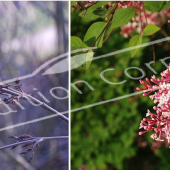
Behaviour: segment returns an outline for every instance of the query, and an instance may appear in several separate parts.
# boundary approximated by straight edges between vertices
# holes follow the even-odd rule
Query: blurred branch
[[[31,161],[34,155],[35,149],[35,148],[39,146],[40,143],[46,140],[61,139],[65,139],[69,137],[67,136],[62,136],[46,137],[33,137],[29,135],[25,134],[18,137],[19,136],[11,136],[8,138],[12,138],[17,140],[17,142],[13,144],[8,145],[0,147],[0,150],[8,148],[14,149],[20,145],[24,145],[22,147],[23,151],[19,154],[21,155],[22,154],[26,154],[30,152],[32,153],[32,154],[29,160],[27,161],[29,162]]]
[[[37,7],[43,12],[44,12],[50,16],[55,19],[55,15],[56,16],[54,11],[50,10],[47,6],[48,5],[42,5],[45,3],[43,2],[44,3],[36,1],[31,1],[33,2],[29,2],[31,3]]]
[[[5,153],[10,156],[16,161],[22,165],[22,166],[28,170],[36,170],[36,168],[35,168],[30,164],[22,157],[20,155],[16,155],[15,153],[8,150],[5,150]],[[4,144],[0,139],[0,143],[4,145]]]
[[[66,25],[66,21],[65,21],[63,8],[64,2],[60,1],[56,2],[56,14],[55,19],[57,27],[58,43],[59,41],[58,46],[59,53],[63,53],[67,51],[68,51],[68,36],[66,36],[65,25]]]
[[[61,139],[68,138],[68,136],[56,136],[52,137],[33,137],[29,138],[26,140],[20,141],[22,142],[17,142],[13,144],[7,145],[0,147],[0,150],[7,149],[5,148],[10,148],[20,145],[26,144],[30,142],[40,141],[41,139],[41,142],[46,140]]]
[[[65,116],[45,103],[33,97],[32,96],[25,93],[22,90],[18,91],[20,90],[16,90],[12,88],[11,89],[9,85],[0,85],[0,93],[3,95],[7,94],[5,93],[12,95],[12,97],[8,98],[5,98],[4,101],[7,105],[9,103],[13,104],[17,104],[20,98],[27,99],[25,100],[31,101],[29,100],[33,101],[40,106],[49,111],[55,114],[58,114],[59,118],[60,117],[67,122],[70,120]],[[13,96],[16,96],[16,98],[14,97]]]

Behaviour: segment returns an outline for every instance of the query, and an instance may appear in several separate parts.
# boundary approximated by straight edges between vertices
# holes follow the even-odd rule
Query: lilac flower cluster
[[[153,75],[151,79],[146,78],[146,81],[140,80],[140,83],[146,88],[141,88],[137,87],[136,89],[138,90],[142,90],[143,92],[143,96],[149,95],[150,99],[153,100],[156,105],[152,108],[157,112],[155,113],[151,113],[148,109],[146,116],[146,118],[143,118],[140,124],[140,129],[144,129],[144,131],[139,132],[139,135],[143,135],[145,133],[150,131],[154,131],[154,132],[151,136],[151,138],[156,139],[154,140],[164,141],[166,138],[169,144],[170,142],[170,64],[168,68],[168,69],[162,72],[161,74],[161,78],[157,78]],[[162,134],[164,133],[165,135]]]

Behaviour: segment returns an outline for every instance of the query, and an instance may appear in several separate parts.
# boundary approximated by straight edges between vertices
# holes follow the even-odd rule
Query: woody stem
[[[8,87],[8,88],[3,87],[2,89],[1,87],[1,91],[2,91],[9,94],[17,96],[21,96],[21,98],[34,101],[35,102],[45,109],[55,114],[58,114],[59,118],[60,117],[67,122],[70,120],[65,116],[59,112],[48,105],[46,103],[42,102],[39,100],[35,98],[30,95],[27,94],[14,89]]]

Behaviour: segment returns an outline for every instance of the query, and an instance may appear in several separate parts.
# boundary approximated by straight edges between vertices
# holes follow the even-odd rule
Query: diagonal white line
[[[92,107],[107,103],[123,99],[129,97],[143,93],[141,90],[140,92],[136,92],[122,96],[111,99],[104,101],[99,102],[85,106],[70,110],[72,111],[70,112],[77,112],[77,111],[86,109]],[[20,123],[13,125],[5,127],[0,129],[0,131],[2,131],[10,129],[17,127],[18,127],[28,124],[37,122],[48,119],[58,116],[59,115],[55,114],[53,115],[45,116],[45,117],[32,120],[21,123]],[[63,112],[60,113],[65,114],[69,112],[67,111]]]
[[[164,38],[152,41],[148,43],[146,43],[132,47],[127,48],[123,49],[113,52],[106,54],[96,57],[93,58],[93,60],[95,60],[107,57],[121,53],[133,50],[135,49],[144,47],[152,45],[158,43],[170,40],[170,37],[165,37],[167,38]]]
[[[92,104],[85,106],[84,106],[71,110],[71,112],[77,112],[77,111],[85,109],[96,106],[107,103],[119,100],[133,96],[143,93],[143,91],[139,91],[141,92],[136,92],[122,96],[121,96],[114,98],[103,101],[102,101]]]

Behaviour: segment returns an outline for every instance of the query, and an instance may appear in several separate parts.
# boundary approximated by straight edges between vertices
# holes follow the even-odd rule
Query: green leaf
[[[78,15],[80,16],[86,21],[92,21],[97,19],[101,16],[97,15],[96,15],[93,13],[94,11],[102,6],[107,5],[109,1],[100,1],[90,7],[88,8],[86,12],[84,11],[83,11]]]
[[[101,17],[105,15],[107,12],[107,10],[102,8],[103,7],[101,7],[97,8],[97,9],[93,11],[93,14],[97,15]]]
[[[72,57],[71,58],[71,68],[74,69],[72,68],[77,68],[81,66],[82,68],[87,69],[88,69],[93,59],[93,56],[94,54],[92,50],[89,50],[88,53],[86,49],[86,52],[76,55]]]
[[[99,169],[105,169],[106,167],[105,160],[105,156],[103,155],[98,155],[97,159],[96,160],[96,164]]]
[[[75,1],[71,1],[71,5],[76,5],[77,2]]]
[[[71,6],[72,6],[76,5],[77,2],[75,1],[71,1]],[[71,7],[71,12],[75,11],[74,10],[74,9],[75,8]]]
[[[107,17],[110,13],[116,6],[117,5],[113,5],[109,10],[105,8],[99,7],[95,10],[94,9],[93,14],[100,16],[102,18],[103,18]]]
[[[105,22],[96,22],[90,26],[84,38],[84,43],[88,45],[90,47],[100,34],[101,32],[104,28],[106,24]],[[104,31],[102,35],[100,37],[95,44],[95,47],[102,47],[103,39],[105,31]]]
[[[166,6],[166,2],[164,1],[145,1],[144,6],[145,9],[151,12],[160,12],[164,7],[165,4]]]
[[[84,50],[83,52],[83,50],[79,52],[72,57],[71,58],[71,66],[72,68],[76,68],[81,66],[86,69],[88,69],[90,65],[92,60],[93,60],[93,54],[94,54],[92,50]],[[71,51],[79,49],[87,48],[87,45],[84,43],[83,43],[81,39],[75,36],[71,36]]]
[[[129,42],[129,47],[137,46],[138,45],[142,44],[142,36],[140,35],[136,35],[132,37]],[[137,49],[131,50],[131,57],[135,57],[134,56],[139,49],[140,48],[135,48]]]
[[[85,45],[80,38],[75,36],[71,36],[71,51],[78,49],[84,48],[85,46]]]
[[[148,24],[150,25],[147,25],[144,29],[143,33],[147,36],[151,35],[155,33],[161,29],[161,28],[153,24]]]
[[[162,9],[163,10],[169,7],[170,7],[170,2],[167,2],[166,0],[166,2]]]
[[[114,15],[113,18],[112,22],[111,23],[111,27],[113,28],[120,27],[126,24],[131,20],[135,13],[135,9],[132,7],[128,7],[130,8],[124,8],[126,9],[121,8],[116,10]]]
[[[86,62],[85,69],[88,69],[93,59],[94,52],[92,50],[88,50],[90,51],[86,54]]]

